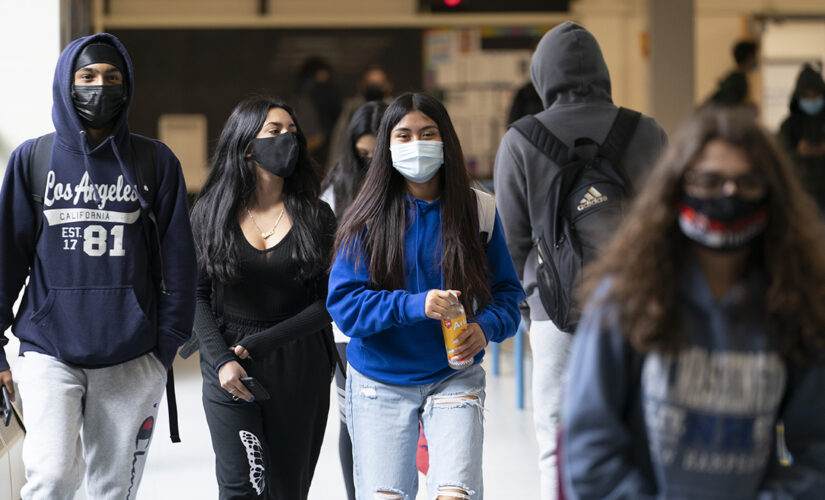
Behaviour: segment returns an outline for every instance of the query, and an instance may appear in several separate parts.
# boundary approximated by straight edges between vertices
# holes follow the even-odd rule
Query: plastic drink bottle
[[[451,301],[451,305],[441,320],[442,329],[449,366],[456,370],[462,369],[473,365],[473,359],[469,358],[465,360],[459,361],[457,356],[451,356],[449,351],[458,346],[452,342],[465,331],[467,326],[465,311],[457,296],[453,293],[453,301]]]

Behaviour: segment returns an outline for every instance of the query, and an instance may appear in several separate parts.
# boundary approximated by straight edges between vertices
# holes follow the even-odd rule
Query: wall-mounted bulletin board
[[[529,67],[532,50],[536,42],[551,26],[530,27],[433,29],[424,32],[424,87],[441,97],[456,128],[471,175],[480,179],[491,179],[496,151],[501,138],[506,131],[508,113],[516,91],[530,80]]]

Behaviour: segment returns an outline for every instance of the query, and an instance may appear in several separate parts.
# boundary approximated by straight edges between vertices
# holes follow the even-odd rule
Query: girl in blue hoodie
[[[518,303],[525,298],[508,252],[497,215],[489,242],[479,234],[478,198],[489,195],[472,190],[458,139],[444,107],[435,99],[422,93],[400,95],[388,108],[380,125],[375,153],[362,188],[341,221],[336,240],[336,256],[330,274],[327,308],[338,326],[352,339],[348,347],[347,422],[352,439],[356,490],[359,497],[378,494],[387,499],[415,497],[417,489],[416,450],[419,417],[429,444],[430,466],[427,477],[429,497],[483,498],[482,469],[483,414],[485,375],[480,364],[488,341],[501,341],[515,334],[519,319]],[[456,372],[448,363],[440,322],[455,296],[467,312],[468,326],[452,348],[452,356],[474,362],[470,367]]]
[[[578,326],[569,364],[569,381],[564,394],[562,464],[567,499],[663,498],[740,499],[822,499],[825,481],[825,243],[818,211],[769,137],[747,111],[718,110],[697,114],[679,133],[649,179],[627,219],[584,285],[594,295]]]

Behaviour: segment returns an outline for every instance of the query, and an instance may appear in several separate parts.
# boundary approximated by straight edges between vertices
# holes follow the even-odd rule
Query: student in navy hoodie
[[[82,482],[85,464],[88,498],[127,498],[136,495],[166,378],[178,346],[190,336],[195,306],[196,265],[183,178],[178,160],[164,144],[153,140],[157,188],[152,208],[156,219],[156,238],[147,238],[140,208],[146,201],[135,181],[136,171],[127,118],[134,87],[134,74],[127,51],[113,35],[99,34],[72,41],[59,57],[53,83],[53,119],[56,131],[41,213],[33,206],[30,181],[32,140],[25,142],[12,153],[0,194],[0,297],[0,333],[11,326],[22,347],[14,371],[22,396],[28,433],[22,447],[27,479],[22,498],[72,498]],[[12,377],[7,360],[0,349],[0,381],[13,393]],[[16,317],[11,309],[27,277],[28,283]],[[36,234],[37,217],[42,217],[42,233]]]
[[[357,498],[378,497],[391,499],[414,498],[417,490],[416,450],[420,418],[429,446],[428,497],[483,499],[482,456],[485,374],[480,364],[488,341],[499,342],[515,334],[519,319],[518,304],[524,297],[496,215],[488,247],[479,232],[477,205],[487,193],[473,192],[457,136],[445,109],[437,100],[424,94],[407,94],[397,97],[386,110],[379,129],[375,153],[363,186],[341,221],[336,240],[336,256],[330,275],[327,306],[339,329],[352,338],[347,350],[348,366],[346,419],[352,439],[355,482]],[[453,300],[453,292],[466,310],[468,325],[452,352],[456,358],[474,361],[470,367],[457,371],[449,367],[440,322]]]
[[[612,498],[821,499],[825,486],[825,243],[818,210],[765,130],[759,126],[748,110],[705,110],[683,127],[653,172],[622,227],[585,282],[585,293],[594,292],[575,334],[563,407],[562,469],[567,499],[598,499]]]

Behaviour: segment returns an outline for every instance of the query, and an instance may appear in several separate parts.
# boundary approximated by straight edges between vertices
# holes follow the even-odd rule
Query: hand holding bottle
[[[441,290],[433,289],[428,292],[425,299],[425,315],[429,318],[439,320],[443,319],[445,313],[446,313],[453,303],[461,293],[460,291],[452,290]]]

